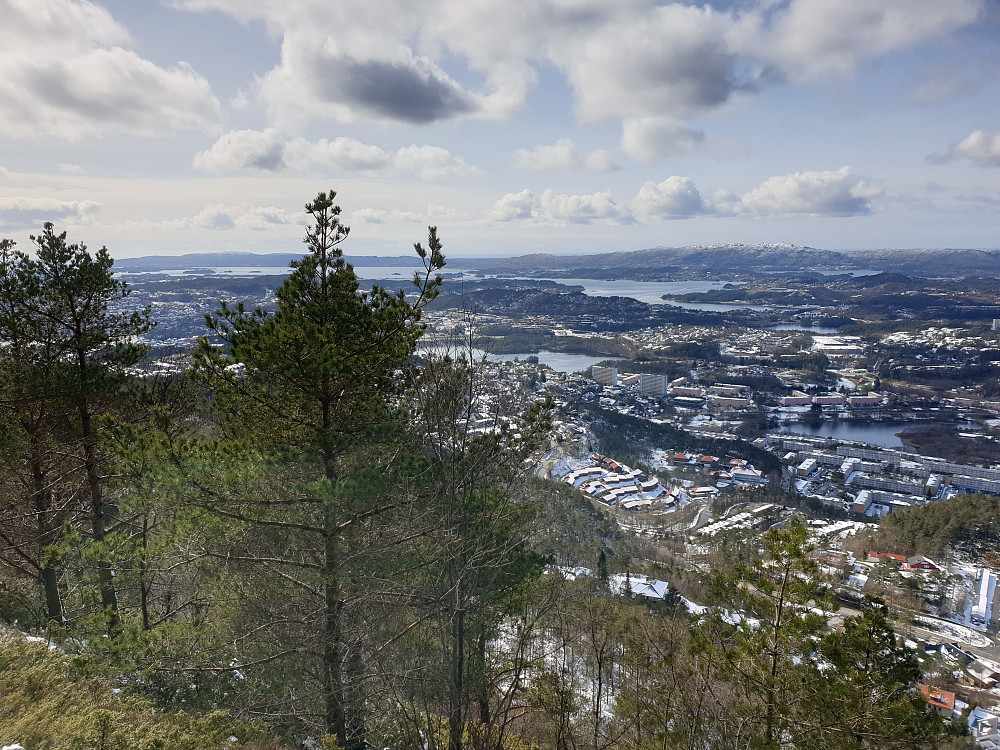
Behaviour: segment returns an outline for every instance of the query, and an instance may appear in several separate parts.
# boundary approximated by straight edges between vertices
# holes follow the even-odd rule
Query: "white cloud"
[[[0,34],[0,128],[9,137],[46,136],[75,141],[87,135],[114,132],[151,136],[181,129],[212,130],[219,119],[219,105],[207,80],[183,61],[170,68],[160,67],[127,47],[130,37],[105,9],[85,0],[0,0],[0,14],[4,19]]]
[[[532,208],[535,202],[534,194],[528,188],[516,193],[508,193],[498,200],[494,206],[492,212],[493,217],[500,221],[507,222],[517,220],[527,220],[532,218]]]
[[[548,188],[540,197],[528,189],[504,195],[489,212],[490,219],[505,222],[519,221],[554,226],[570,223],[581,224],[599,223],[611,225],[633,224],[638,220],[649,222],[684,219],[702,216],[727,217],[738,215],[763,216],[812,215],[837,217],[869,215],[872,211],[871,200],[883,194],[882,190],[864,178],[851,173],[847,166],[838,170],[803,172],[771,177],[752,190],[741,196],[727,189],[716,189],[706,195],[689,177],[671,176],[660,182],[648,181],[643,184],[627,209],[618,204],[609,191],[583,195],[559,194]]]
[[[395,170],[403,172],[414,172],[426,181],[461,180],[480,174],[480,170],[465,163],[461,157],[454,156],[443,148],[426,145],[413,145],[396,150],[392,161]]]
[[[279,132],[271,127],[263,131],[242,130],[229,132],[221,136],[209,150],[198,153],[194,158],[193,166],[198,169],[210,172],[224,172],[256,169],[268,171],[279,171],[285,167],[283,156],[285,144]]]
[[[356,173],[378,173],[391,169],[393,156],[377,146],[365,144],[350,138],[340,137],[333,140],[321,139],[314,143],[300,137],[288,142],[285,150],[287,163],[294,171],[307,172],[318,167],[343,170]]]
[[[304,214],[293,214],[281,208],[252,205],[244,202],[238,205],[215,204],[207,206],[193,217],[182,221],[183,224],[191,228],[217,230],[238,230],[265,231],[280,226],[305,223]]]
[[[468,211],[461,210],[454,207],[431,203],[427,208],[427,220],[431,223],[442,221],[454,222],[463,221],[470,221],[476,218],[474,214]]]
[[[960,159],[968,159],[979,166],[988,167],[1000,167],[1000,132],[992,132],[977,130],[972,132],[962,140],[952,145],[943,154],[937,153],[928,156],[927,160],[932,163],[938,164]]]
[[[176,0],[177,4],[195,11],[220,10],[242,20],[262,20],[282,46],[281,63],[258,79],[252,93],[267,106],[273,124],[290,130],[313,118],[424,123],[455,118],[505,119],[524,107],[540,66],[555,66],[573,86],[578,116],[585,121],[684,118],[718,109],[737,97],[784,80],[803,81],[826,75],[851,75],[867,59],[945,37],[979,19],[985,0],[866,0],[857,3],[840,0],[752,0],[727,4],[625,0],[610,4],[599,0],[537,0],[510,5],[490,0],[345,0],[333,3],[323,0]],[[657,148],[652,132],[642,133],[636,124],[624,139],[637,159],[648,159]],[[661,132],[660,148],[697,146],[698,131]]]
[[[741,196],[727,189],[715,189],[708,198],[688,177],[672,176],[659,183],[646,182],[633,200],[632,207],[637,215],[650,219],[681,219],[704,215],[722,217],[740,214],[762,216],[811,215],[836,217],[869,215],[872,211],[871,200],[881,195],[883,190],[864,178],[852,173],[847,166],[835,171],[811,171],[771,177]]]
[[[690,152],[702,146],[705,140],[705,131],[697,130],[673,118],[667,117],[645,117],[624,120],[622,130],[621,147],[624,152],[637,161],[646,162],[652,161],[665,155]]]
[[[595,150],[585,154],[580,153],[571,139],[561,139],[551,145],[540,145],[532,149],[518,149],[515,154],[515,163],[518,168],[532,171],[549,172],[589,171],[600,172],[612,171],[618,168],[614,163],[609,152],[605,150]]]
[[[539,198],[526,189],[518,193],[510,193],[504,196],[494,205],[491,214],[494,219],[505,222],[514,220],[529,221],[545,225],[584,224],[599,223],[617,225],[632,223],[632,215],[616,203],[609,191],[580,195],[558,193],[547,188]]]
[[[689,177],[672,176],[659,183],[647,182],[642,186],[633,202],[633,210],[642,215],[658,218],[675,219],[689,218],[698,215],[714,213],[714,208],[711,202],[707,201]]]
[[[586,224],[597,222],[604,222],[613,224],[630,223],[631,215],[614,201],[610,191],[581,195],[559,194],[548,188],[543,194],[540,201],[541,212],[544,217],[552,221]]]
[[[984,0],[865,0],[861,2],[844,2],[840,0],[793,0],[775,12],[769,28],[765,28],[747,50],[766,62],[777,64],[789,79],[799,81],[831,74],[852,75],[863,60],[890,52],[907,49],[927,40],[946,37],[955,31],[976,21],[982,12]]]
[[[211,148],[196,155],[192,164],[199,169],[212,172],[250,171],[259,170],[307,173],[318,168],[340,170],[364,174],[415,174],[423,180],[433,182],[465,179],[481,174],[480,170],[442,148],[428,145],[413,145],[400,148],[392,152],[348,138],[324,139],[314,142],[301,138],[287,140],[275,129],[269,128],[263,131],[233,131],[222,136]]]
[[[771,177],[756,188],[742,196],[739,211],[743,213],[762,215],[784,215],[797,214],[835,216],[847,216],[866,215],[871,213],[871,199],[881,195],[882,191],[863,178],[853,174],[847,166],[834,171],[821,171],[799,172],[787,175]]]
[[[371,224],[380,224],[390,222],[424,223],[428,220],[426,216],[415,212],[402,211],[394,209],[390,210],[367,208],[352,211],[350,215],[350,221],[355,223],[360,222]]]
[[[72,163],[57,163],[57,168],[61,173],[71,175],[83,175],[87,171],[81,165]]]
[[[44,197],[15,197],[0,197],[0,226],[7,230],[12,229],[39,228],[45,222],[83,222],[91,220],[101,208],[102,204],[92,201],[66,201]]]
[[[579,116],[586,121],[633,118],[657,115],[685,116],[724,105],[738,90],[753,87],[755,75],[751,69],[741,67],[732,40],[741,33],[745,23],[732,14],[678,3],[662,5],[651,3],[627,3],[576,33],[564,27],[549,43],[554,63],[564,70],[575,91]]]

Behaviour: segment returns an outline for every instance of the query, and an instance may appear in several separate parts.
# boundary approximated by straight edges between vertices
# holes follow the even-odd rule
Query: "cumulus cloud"
[[[853,74],[863,60],[893,51],[910,48],[927,40],[946,37],[961,28],[974,23],[983,12],[984,0],[868,0],[862,2],[842,2],[838,0],[792,0],[768,16],[758,35],[748,40],[747,51],[764,61],[778,66],[784,76],[792,80],[805,80],[832,74],[845,75]]]
[[[281,63],[258,79],[252,93],[268,107],[274,124],[284,128],[315,118],[425,123],[460,117],[505,119],[524,107],[540,66],[556,67],[573,87],[578,117],[586,121],[689,117],[718,109],[738,96],[786,81],[802,81],[829,75],[853,75],[864,60],[947,36],[979,19],[986,0],[867,0],[853,3],[840,0],[758,0],[726,4],[625,0],[611,4],[594,0],[544,0],[512,6],[492,0],[348,0],[332,3],[327,0],[175,0],[177,5],[196,11],[220,10],[244,21],[263,21],[282,46]],[[635,126],[626,139],[637,159],[649,159],[656,139]],[[661,132],[664,147],[684,148],[684,141]]]
[[[227,133],[220,137],[209,150],[198,153],[194,158],[193,167],[204,171],[217,172],[252,170],[279,171],[285,167],[283,156],[285,144],[279,132],[271,127],[263,131],[241,130]]]
[[[474,107],[471,99],[456,82],[425,57],[392,61],[378,60],[357,60],[347,57],[330,57],[318,56],[311,61],[313,67],[311,80],[322,100],[332,105],[344,104],[346,110],[358,109],[377,118],[420,124],[453,117],[470,111]]]
[[[244,202],[237,205],[214,204],[207,206],[196,215],[182,223],[192,228],[216,230],[239,230],[264,231],[279,226],[305,223],[304,215],[291,213],[281,208],[256,206]]]
[[[738,67],[739,58],[729,40],[743,23],[731,14],[677,3],[645,8],[639,14],[619,13],[609,16],[597,31],[576,39],[570,34],[563,35],[553,46],[555,62],[564,70],[575,91],[578,112],[583,119],[589,121],[671,114],[678,117],[713,109],[727,102],[740,89],[751,89],[756,85],[753,71]]]
[[[585,154],[580,153],[571,139],[561,139],[551,145],[540,145],[532,149],[518,149],[515,154],[515,163],[518,168],[532,171],[547,172],[591,171],[602,172],[617,170],[618,166],[614,163],[609,152],[605,150],[595,150]]]
[[[672,176],[659,183],[646,182],[631,203],[636,215],[649,219],[682,219],[707,215],[720,217],[740,214],[760,216],[810,215],[839,217],[868,215],[872,212],[871,200],[881,195],[882,190],[863,177],[853,174],[847,166],[835,171],[811,171],[771,177],[741,196],[727,189],[717,189],[706,195],[688,177]]]
[[[968,159],[978,166],[989,167],[1000,167],[1000,132],[990,132],[977,129],[960,141],[951,145],[944,153],[937,153],[929,155],[927,159],[930,163],[939,164],[960,159]]]
[[[583,224],[601,222],[614,224],[629,223],[632,217],[613,200],[610,191],[581,195],[559,194],[548,188],[543,194],[540,201],[541,214],[550,220]]]
[[[103,205],[93,201],[65,201],[52,198],[24,197],[0,197],[0,226],[6,229],[40,228],[44,222],[80,222],[92,219]]]
[[[314,142],[301,138],[287,140],[275,129],[269,128],[263,131],[233,131],[222,136],[211,148],[196,155],[193,162],[194,167],[209,172],[254,171],[288,171],[306,173],[317,168],[333,169],[365,174],[388,173],[412,173],[427,181],[461,180],[480,174],[480,170],[442,148],[428,145],[411,145],[392,152],[348,138],[324,139]]]
[[[465,163],[461,157],[454,156],[443,148],[426,145],[419,146],[411,145],[397,150],[392,159],[393,168],[402,172],[414,172],[426,181],[457,180],[464,179],[479,174],[480,170]]]
[[[871,200],[882,193],[881,189],[859,176],[852,174],[847,166],[834,171],[821,171],[799,172],[787,175],[772,177],[741,197],[740,212],[761,215],[785,215],[796,214],[838,216],[867,215],[871,213]]]
[[[633,208],[637,213],[650,217],[672,219],[688,218],[699,215],[713,213],[714,207],[701,193],[689,177],[672,176],[657,184],[651,181],[647,182],[642,186],[633,202]]]
[[[560,194],[548,188],[539,196],[527,189],[505,195],[496,202],[488,217],[501,222],[525,222],[543,225],[552,225],[601,223],[615,225],[685,219],[703,216],[726,217],[738,215],[765,216],[813,215],[834,217],[865,216],[872,212],[871,200],[882,195],[882,190],[868,179],[852,173],[848,167],[832,171],[809,171],[771,177],[742,195],[721,187],[705,193],[691,178],[675,175],[658,182],[648,181],[643,184],[627,209],[615,201],[610,191],[581,195]]]
[[[5,20],[0,28],[0,126],[6,135],[15,137],[48,136],[72,140],[96,133],[119,132],[150,136],[181,129],[211,130],[217,124],[220,107],[207,80],[183,61],[166,69],[130,50],[128,34],[104,8],[84,0],[0,0],[0,12]]]
[[[288,142],[285,148],[286,162],[293,171],[306,172],[318,167],[343,170],[356,173],[375,173],[389,170],[392,166],[392,155],[377,146],[366,144],[351,138],[340,137],[332,140],[322,139],[314,143],[300,137]]]
[[[609,191],[580,195],[557,193],[549,188],[539,196],[526,189],[516,193],[510,193],[504,196],[495,204],[491,213],[494,219],[505,222],[514,220],[529,221],[545,225],[584,224],[599,223],[617,225],[632,223],[633,219],[630,213],[616,203]]]
[[[292,126],[312,118],[331,118],[343,121],[371,120],[424,124],[474,113],[477,109],[475,96],[464,89],[430,58],[414,54],[401,40],[371,49],[359,49],[352,53],[351,45],[339,44],[341,35],[318,41],[311,29],[307,34],[290,28],[284,34],[282,63],[258,80],[258,91],[276,124]]]
[[[384,209],[365,208],[353,211],[350,215],[350,221],[355,223],[360,222],[371,224],[380,224],[388,222],[398,222],[423,223],[427,220],[426,216],[415,212],[403,211],[395,209],[388,210]]]
[[[535,203],[535,196],[530,190],[525,189],[517,193],[508,193],[498,200],[494,206],[492,213],[494,218],[500,221],[507,222],[517,220],[530,220],[533,216],[532,210]]]
[[[691,152],[703,145],[705,140],[705,132],[695,129],[671,117],[647,117],[630,119],[623,122],[621,145],[622,150],[636,161],[649,162],[668,154],[673,154]]]

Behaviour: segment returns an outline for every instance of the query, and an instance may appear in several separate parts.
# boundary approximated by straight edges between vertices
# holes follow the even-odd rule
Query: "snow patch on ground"
[[[972,629],[963,625],[942,619],[926,616],[919,616],[914,619],[928,628],[942,633],[953,640],[962,642],[968,645],[979,648],[990,648],[993,644],[991,640]]]
[[[574,470],[589,467],[594,463],[588,456],[587,458],[564,458],[556,461],[551,470],[551,476],[555,479],[560,479],[567,474]]]

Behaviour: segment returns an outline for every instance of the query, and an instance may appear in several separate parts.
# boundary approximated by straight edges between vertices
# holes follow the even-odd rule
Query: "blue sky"
[[[594,252],[695,244],[785,242],[827,248],[1000,247],[1000,2],[987,0],[741,0],[715,4],[658,0],[150,0],[0,0],[0,235],[29,248],[28,236],[48,219],[91,246],[107,245],[116,257],[220,250],[277,251],[297,248],[304,231],[302,206],[320,190],[335,189],[351,230],[349,253],[401,255],[434,223],[453,256]]]

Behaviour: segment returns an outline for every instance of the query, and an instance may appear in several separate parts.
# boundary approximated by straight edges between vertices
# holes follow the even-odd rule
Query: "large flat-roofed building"
[[[882,401],[882,397],[876,393],[870,392],[865,396],[852,396],[847,399],[848,406],[859,407],[868,407],[879,406]]]
[[[614,387],[618,385],[617,378],[617,372],[616,368],[605,367],[596,365],[593,365],[591,369],[591,375],[593,379],[600,384],[606,386]]]
[[[791,396],[782,397],[781,402],[781,406],[804,406],[811,405],[812,401],[812,397],[799,391],[793,391]]]
[[[971,610],[971,616],[985,625],[989,625],[996,615],[996,602],[995,597],[997,586],[997,575],[988,569],[982,567],[979,571],[973,592],[975,598]]]
[[[720,407],[747,408],[750,406],[750,402],[748,398],[744,397],[716,396],[712,398],[712,404]]]
[[[860,338],[855,336],[814,336],[812,349],[823,353],[832,357],[838,357],[859,356],[864,353]]]
[[[812,398],[812,404],[819,405],[842,405],[846,403],[846,399],[843,395],[837,394],[825,394],[821,395],[817,395]]]
[[[639,388],[640,392],[647,395],[660,396],[665,395],[668,385],[667,376],[655,374],[644,373],[640,375]]]

